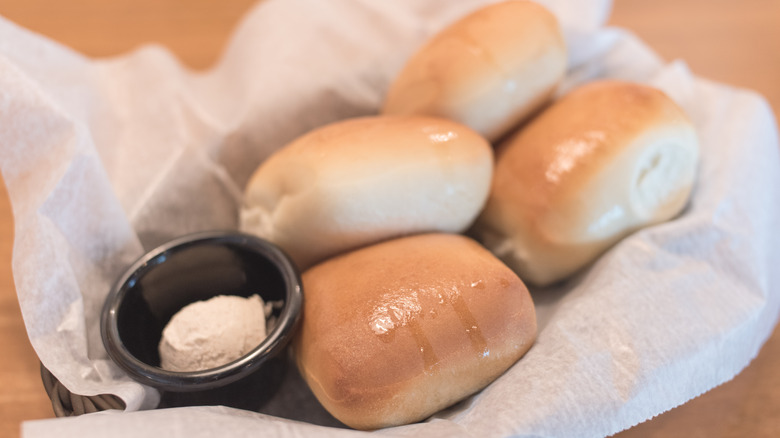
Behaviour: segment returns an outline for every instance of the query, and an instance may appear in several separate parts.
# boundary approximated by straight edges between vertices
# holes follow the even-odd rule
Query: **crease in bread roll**
[[[433,233],[395,239],[370,246],[332,258],[304,272],[302,278],[306,296],[301,327],[293,344],[299,370],[322,405],[339,420],[353,428],[374,429],[420,421],[483,388],[503,373],[530,348],[536,337],[536,318],[533,303],[526,287],[517,275],[476,242],[464,236]]]
[[[671,219],[683,209],[692,190],[698,161],[698,141],[694,127],[683,111],[661,91],[642,85],[617,81],[598,81],[578,88],[547,109],[513,137],[499,147],[491,194],[485,209],[472,230],[473,234],[511,267],[526,281],[539,285],[547,285],[563,279],[585,266],[626,235],[642,227]]]
[[[497,140],[535,111],[548,100],[565,74],[567,55],[563,36],[555,16],[542,6],[530,1],[512,0],[486,6],[452,24],[433,37],[416,53],[410,58],[389,88],[382,110],[383,114],[423,114],[448,118],[470,126],[491,141]]]
[[[474,131],[453,121],[423,116],[379,116],[346,120],[317,129],[295,140],[275,153],[258,168],[249,181],[240,215],[240,229],[265,238],[282,247],[302,269],[338,253],[397,236],[428,231],[462,232],[474,221],[487,198],[493,169],[493,151],[488,142]]]

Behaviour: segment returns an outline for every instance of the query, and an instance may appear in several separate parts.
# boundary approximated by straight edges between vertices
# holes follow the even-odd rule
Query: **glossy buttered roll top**
[[[539,4],[528,1],[506,1],[484,7],[455,22],[433,37],[410,58],[389,88],[382,111],[385,114],[422,114],[445,117],[470,126],[491,141],[497,140],[545,103],[563,77],[566,69],[567,53],[563,36],[555,16]]]
[[[429,231],[461,232],[473,222],[487,199],[493,168],[493,151],[487,141],[471,129],[452,121],[428,117],[398,117],[386,116],[352,119],[339,122],[314,130],[282,148],[259,167],[247,185],[241,216],[241,229],[267,239],[282,247],[302,269],[341,252],[400,235]]]
[[[301,373],[322,405],[341,421],[354,428],[371,429],[419,421],[479,390],[499,376],[529,349],[536,337],[536,320],[532,300],[524,284],[512,271],[476,242],[460,235],[426,234],[387,241],[336,257],[311,268],[302,276],[306,294],[302,326],[293,346]]]
[[[517,271],[525,281],[545,285],[563,279],[584,266],[620,239],[638,228],[670,219],[679,213],[687,202],[694,182],[698,159],[698,141],[694,127],[682,109],[662,92],[649,86],[617,81],[598,81],[578,88],[557,102],[499,148],[490,199],[475,228],[475,234],[489,248]]]

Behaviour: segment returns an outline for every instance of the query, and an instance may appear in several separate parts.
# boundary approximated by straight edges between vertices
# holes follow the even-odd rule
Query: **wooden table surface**
[[[615,0],[611,24],[631,29],[667,60],[683,58],[697,75],[757,91],[768,98],[777,115],[780,108],[780,0]],[[146,42],[158,42],[170,48],[186,65],[199,69],[212,65],[236,23],[255,0],[228,0],[218,2],[207,0],[0,0],[0,15],[28,28],[48,36],[88,55],[98,57],[120,54]],[[733,380],[692,401],[618,435],[622,437],[780,437],[780,334],[777,329],[753,363]],[[19,436],[21,421],[54,417],[38,373],[38,362],[26,336],[11,274],[13,219],[5,187],[0,183],[0,348],[3,352],[0,362],[0,437]]]

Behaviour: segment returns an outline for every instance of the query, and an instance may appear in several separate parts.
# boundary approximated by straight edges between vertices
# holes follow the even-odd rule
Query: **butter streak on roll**
[[[474,229],[474,235],[517,272],[526,281],[540,285],[546,285],[563,279],[585,266],[617,241],[641,227],[671,219],[683,209],[689,197],[694,181],[698,159],[698,141],[694,127],[682,110],[661,91],[644,85],[615,81],[598,81],[578,88],[550,107],[497,150],[497,162],[489,200]]]
[[[493,255],[473,240],[460,235],[424,234],[387,241],[330,259],[306,271],[302,276],[306,297],[301,328],[293,345],[301,374],[323,406],[338,419],[352,428],[374,429],[419,421],[483,388],[516,362],[531,346],[536,336],[536,317],[530,294],[520,279]]]
[[[462,232],[471,225],[487,199],[493,168],[493,151],[488,142],[473,130],[452,121],[430,117],[379,116],[346,120],[317,129],[297,139],[274,154],[257,169],[247,185],[240,220],[241,229],[272,241],[284,249],[302,269],[335,254],[393,237],[427,231]]]
[[[567,54],[563,36],[555,16],[543,7],[530,1],[507,1],[484,7],[454,23],[436,35],[411,57],[388,90],[382,112],[386,114],[421,114],[445,117],[470,126],[491,141],[497,140],[545,103],[565,74]]]

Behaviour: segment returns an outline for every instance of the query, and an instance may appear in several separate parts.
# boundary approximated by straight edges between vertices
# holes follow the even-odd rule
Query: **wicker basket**
[[[57,380],[50,371],[41,364],[41,376],[46,392],[51,400],[54,413],[57,417],[63,417],[72,416],[112,409],[124,410],[125,406],[124,402],[116,396],[108,394],[104,394],[93,396],[83,396],[71,393],[68,389]]]

